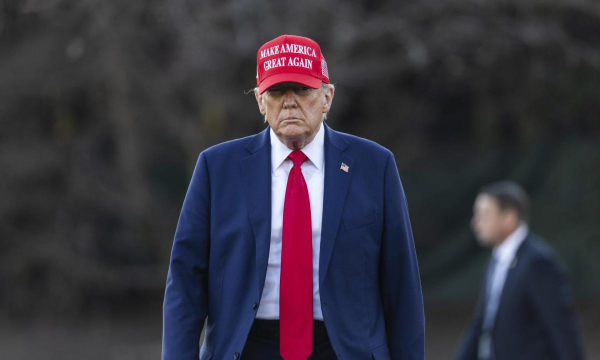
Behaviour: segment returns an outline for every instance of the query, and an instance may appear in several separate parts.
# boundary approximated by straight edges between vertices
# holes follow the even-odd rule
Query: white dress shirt
[[[271,236],[267,272],[262,296],[256,317],[260,319],[279,319],[279,305],[283,212],[288,176],[293,164],[287,157],[292,151],[282,143],[271,128],[270,132],[272,172],[271,203]],[[324,127],[322,123],[315,138],[301,150],[309,158],[300,166],[307,185],[309,196],[311,216],[312,238],[313,287],[313,319],[323,320],[320,300],[319,285],[319,261],[322,221],[324,184],[324,169],[325,165],[324,152]]]
[[[493,250],[492,255],[496,259],[496,264],[494,272],[492,276],[492,280],[489,299],[487,302],[485,318],[489,317],[490,325],[494,322],[496,313],[499,305],[502,292],[508,272],[511,267],[515,258],[516,253],[528,234],[528,225],[521,225],[512,233],[498,246]]]

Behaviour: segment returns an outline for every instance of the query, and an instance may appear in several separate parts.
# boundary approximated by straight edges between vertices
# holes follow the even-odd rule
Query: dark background
[[[494,180],[511,179],[520,182],[533,197],[532,229],[546,238],[559,254],[567,270],[583,330],[588,359],[600,359],[600,261],[600,4],[591,0],[528,0],[368,1],[343,3],[326,0],[289,1],[89,0],[0,0],[0,345],[5,359],[148,359],[160,357],[162,298],[173,235],[185,192],[199,152],[213,144],[258,132],[265,127],[253,95],[243,93],[255,86],[256,49],[265,42],[285,33],[311,37],[320,43],[337,90],[328,123],[335,129],[375,140],[394,152],[409,202],[426,304],[428,359],[449,359],[472,313],[488,251],[478,247],[468,227],[476,189]]]

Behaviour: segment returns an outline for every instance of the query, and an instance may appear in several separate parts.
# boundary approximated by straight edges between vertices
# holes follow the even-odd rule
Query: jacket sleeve
[[[541,322],[546,333],[547,344],[552,347],[552,352],[559,360],[578,360],[583,358],[581,339],[577,320],[569,289],[564,275],[556,259],[543,257],[535,260],[532,264],[529,280],[529,295],[533,304],[533,308],[537,313],[537,317]]]
[[[384,225],[382,243],[380,267],[380,286],[389,348],[392,359],[413,360],[424,360],[424,346],[425,320],[421,285],[418,264],[406,200],[394,158],[390,152],[385,169],[384,202]]]
[[[198,359],[199,353],[199,340],[207,313],[208,285],[208,268],[210,237],[210,186],[206,156],[203,152],[199,157],[185,198],[175,234],[171,255],[168,273],[163,308],[163,337],[162,360],[171,360]]]

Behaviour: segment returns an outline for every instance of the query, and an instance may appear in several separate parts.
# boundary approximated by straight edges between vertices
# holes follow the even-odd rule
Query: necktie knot
[[[307,158],[307,156],[300,150],[293,150],[288,156],[289,159],[293,161],[294,166],[301,166],[301,165]]]

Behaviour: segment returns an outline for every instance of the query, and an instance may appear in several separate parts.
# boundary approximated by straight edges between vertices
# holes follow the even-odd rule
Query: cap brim
[[[285,73],[283,74],[276,74],[269,77],[262,81],[259,86],[259,93],[262,94],[266,90],[272,86],[280,83],[289,82],[293,82],[297,83],[316,89],[321,86],[322,80],[314,77],[310,75],[293,73]]]

